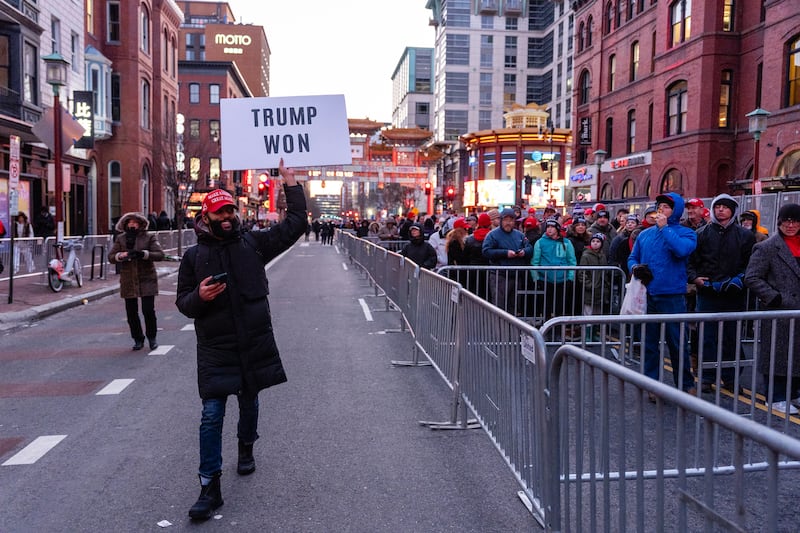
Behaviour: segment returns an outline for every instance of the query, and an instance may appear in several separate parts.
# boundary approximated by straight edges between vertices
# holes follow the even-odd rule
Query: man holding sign
[[[225,190],[212,190],[203,200],[201,212],[194,221],[199,243],[188,249],[182,259],[179,271],[176,305],[183,315],[194,319],[197,338],[198,385],[203,407],[200,429],[200,496],[188,513],[192,519],[207,519],[223,504],[220,481],[222,470],[222,430],[227,397],[236,394],[239,406],[237,474],[247,475],[256,471],[252,445],[258,439],[257,426],[259,406],[258,395],[260,390],[287,381],[273,334],[268,296],[268,283],[264,268],[267,263],[292,246],[305,231],[307,225],[305,196],[292,171],[279,159],[279,174],[283,177],[287,209],[286,217],[281,223],[263,231],[243,232],[232,196]]]

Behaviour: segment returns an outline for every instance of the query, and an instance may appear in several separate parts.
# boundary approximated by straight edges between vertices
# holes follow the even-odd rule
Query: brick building
[[[785,188],[791,175],[800,174],[800,80],[800,14],[795,0],[748,2],[740,0],[708,0],[700,3],[687,0],[592,0],[575,2],[574,101],[576,132],[571,186],[574,199],[580,192],[607,200],[652,198],[661,191],[677,191],[686,196],[706,197],[722,192],[750,192],[753,187],[755,144],[746,115],[759,107],[771,112],[767,130],[761,135],[758,174],[767,190]]]

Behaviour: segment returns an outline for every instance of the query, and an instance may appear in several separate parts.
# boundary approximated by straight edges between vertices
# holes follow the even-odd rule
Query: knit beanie
[[[800,221],[800,205],[794,203],[790,203],[782,206],[779,211],[777,220],[778,224],[790,219],[796,221]]]
[[[479,227],[487,227],[491,226],[491,218],[489,214],[485,213],[481,213],[478,217],[477,219],[477,223]]]

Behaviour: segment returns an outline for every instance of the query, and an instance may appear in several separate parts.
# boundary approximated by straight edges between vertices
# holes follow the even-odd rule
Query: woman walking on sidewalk
[[[154,262],[164,260],[164,253],[155,233],[147,231],[149,223],[147,217],[141,213],[130,212],[122,216],[115,228],[119,232],[109,253],[109,261],[120,266],[120,296],[125,299],[126,315],[134,345],[132,349],[136,351],[143,348],[146,334],[151,350],[157,348],[157,324],[154,299],[158,292],[158,279]],[[138,301],[141,297],[145,325],[145,332],[143,333],[138,310]]]

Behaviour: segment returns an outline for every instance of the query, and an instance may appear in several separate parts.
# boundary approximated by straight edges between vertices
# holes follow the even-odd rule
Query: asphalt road
[[[223,495],[225,502],[214,519],[202,524],[190,523],[186,513],[198,495],[197,446],[200,405],[196,387],[194,334],[190,321],[174,308],[175,274],[161,279],[157,306],[160,349],[132,353],[121,299],[113,294],[1,334],[0,368],[0,530],[4,532],[211,530],[215,531],[368,532],[502,532],[539,529],[517,497],[518,483],[482,430],[435,432],[420,426],[418,420],[448,419],[450,391],[432,367],[394,368],[390,361],[409,358],[413,344],[410,334],[398,332],[399,314],[385,309],[385,303],[334,247],[301,242],[269,268],[273,320],[289,382],[261,393],[260,438],[255,447],[257,472],[244,478],[235,474],[237,405],[230,399],[224,438]],[[360,301],[370,310],[371,322]]]

